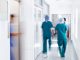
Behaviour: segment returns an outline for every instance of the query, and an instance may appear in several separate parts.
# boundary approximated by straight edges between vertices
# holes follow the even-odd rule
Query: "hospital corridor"
[[[39,53],[39,56],[38,54],[35,60],[78,60],[75,50],[71,41],[68,41],[68,43],[66,53],[66,57],[65,58],[61,58],[59,54],[57,43],[54,41],[53,42],[51,51],[49,51],[46,58],[44,58],[42,53]],[[54,42],[55,42],[55,43],[54,44]]]
[[[80,60],[80,25],[79,27],[80,21],[80,0],[0,0],[0,60]]]

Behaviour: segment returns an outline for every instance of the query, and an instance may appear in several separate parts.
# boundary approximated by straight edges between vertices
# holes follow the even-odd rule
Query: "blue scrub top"
[[[46,22],[45,20],[42,24],[43,36],[46,37],[51,37],[51,28],[53,27],[52,22],[48,21]]]
[[[67,39],[66,30],[67,32],[67,26],[63,23],[61,24],[57,24],[55,30],[57,30],[57,35],[58,43],[62,42],[63,40],[66,41]]]
[[[13,45],[13,36],[11,36],[11,34],[10,34],[10,46],[12,47]],[[10,24],[10,32],[11,33],[13,32],[14,32],[13,25],[14,24]]]

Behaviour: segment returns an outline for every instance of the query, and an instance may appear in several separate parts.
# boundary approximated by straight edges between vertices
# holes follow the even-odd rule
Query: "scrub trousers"
[[[65,57],[66,48],[67,44],[67,39],[66,41],[62,41],[62,44],[60,46],[58,43],[59,52],[61,57]]]
[[[13,47],[10,47],[10,60],[15,60],[13,52],[13,48],[12,50]]]
[[[48,39],[49,47],[49,51],[51,48],[51,37],[43,37],[43,53],[47,53],[47,41]]]

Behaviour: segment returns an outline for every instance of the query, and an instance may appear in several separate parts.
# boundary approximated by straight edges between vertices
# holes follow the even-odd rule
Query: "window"
[[[50,15],[49,14],[49,5],[46,3],[44,3],[44,14]]]
[[[39,4],[42,5],[43,5],[43,0],[39,0]]]
[[[35,2],[35,4],[40,5],[42,6],[43,4],[43,0],[34,0]]]

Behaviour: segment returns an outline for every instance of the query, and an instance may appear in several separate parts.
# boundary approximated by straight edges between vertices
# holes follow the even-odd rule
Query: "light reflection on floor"
[[[78,60],[77,57],[76,53],[75,52],[75,48],[74,50],[73,45],[71,41],[68,41],[67,47],[66,54],[65,58],[61,58],[59,54],[58,47],[55,39],[53,42],[51,51],[48,51],[48,56],[45,58],[44,58],[42,53],[39,54],[35,60]]]

